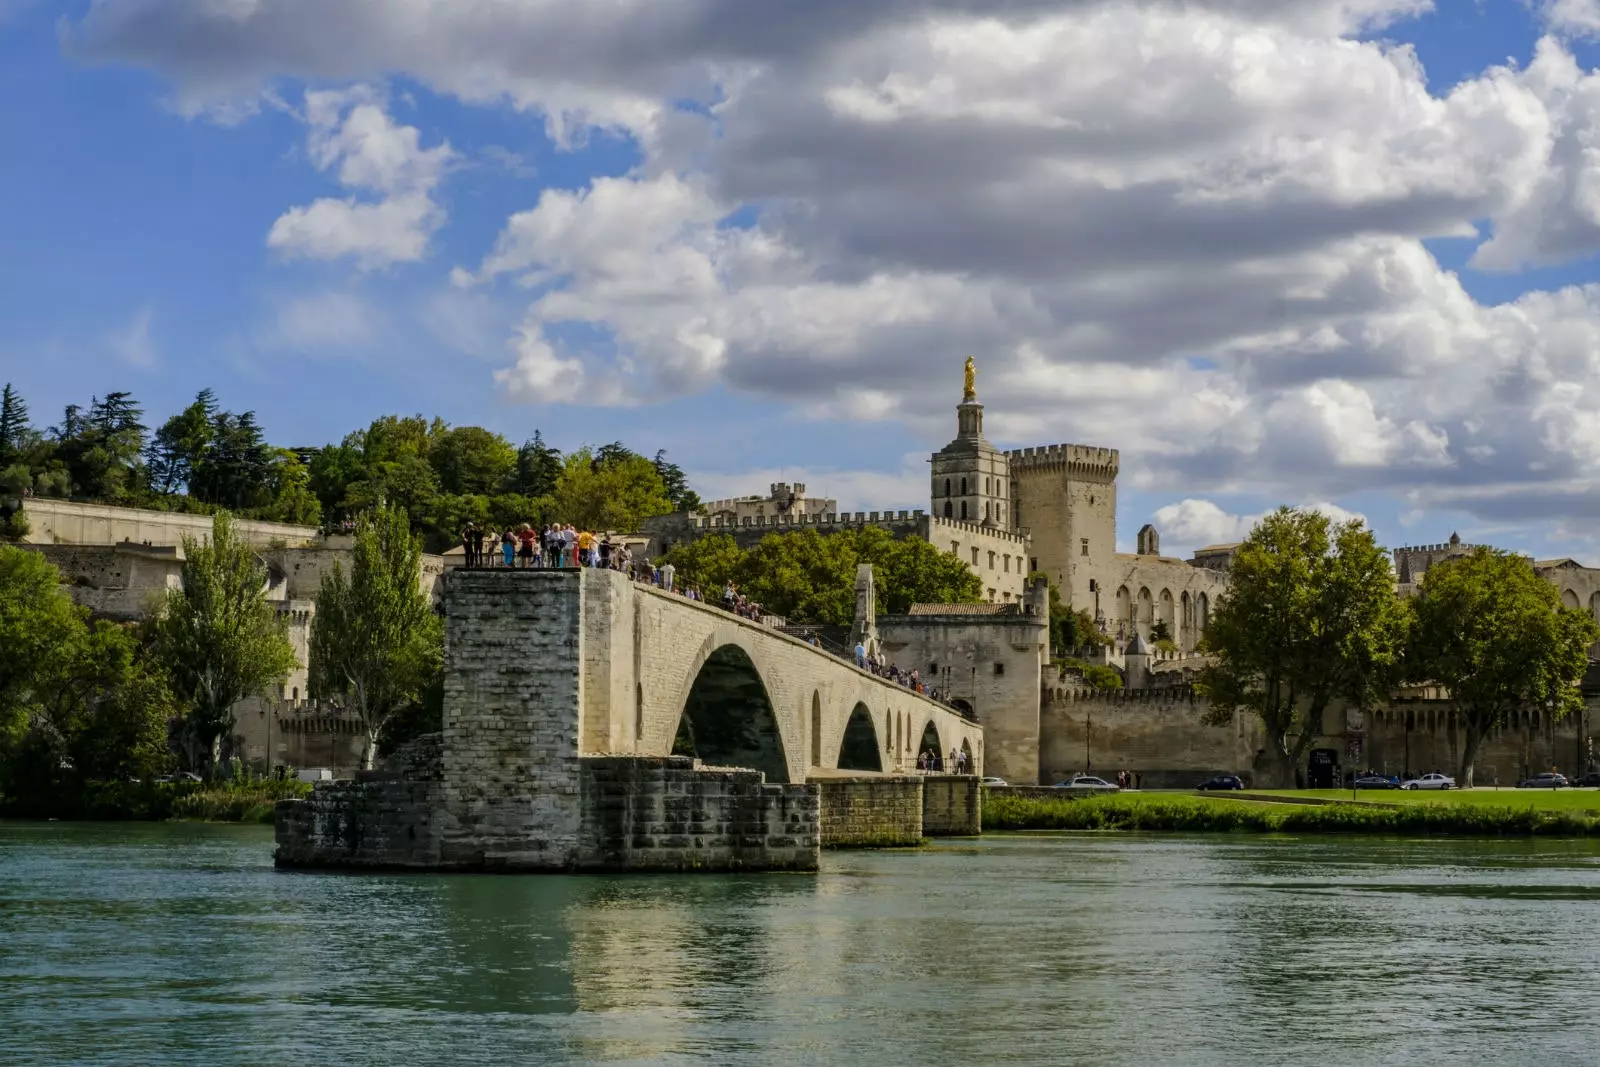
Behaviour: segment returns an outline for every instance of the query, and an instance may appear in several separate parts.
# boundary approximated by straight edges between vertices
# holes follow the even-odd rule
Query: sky
[[[1242,536],[1256,516],[1282,503],[1365,517],[1387,546],[1464,540],[1600,564],[1600,0],[586,0],[75,0],[0,0],[0,376],[20,389],[40,426],[94,394],[129,389],[155,424],[207,386],[232,410],[252,409],[278,445],[332,442],[381,414],[418,412],[568,448],[620,439],[641,452],[665,448],[708,499],[797,480],[851,511],[926,507],[928,453],[953,437],[964,358],[976,358],[989,438],[1001,448],[1072,442],[1120,449],[1119,540],[1154,521],[1168,555]]]

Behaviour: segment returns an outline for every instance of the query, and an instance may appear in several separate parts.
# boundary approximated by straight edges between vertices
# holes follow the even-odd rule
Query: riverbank
[[[1277,802],[1179,794],[1126,794],[1086,797],[1010,796],[990,791],[984,796],[983,830],[1117,830],[1163,832],[1319,833],[1481,836],[1600,836],[1600,813],[1580,810],[1543,810],[1524,804],[1518,806],[1483,803],[1409,803],[1397,805],[1355,802],[1308,804]]]
[[[275,805],[279,800],[307,796],[312,785],[293,779],[263,779],[243,782],[119,782],[89,783],[76,795],[45,798],[5,798],[0,804],[0,817],[14,818],[104,821],[197,821],[271,824]]]

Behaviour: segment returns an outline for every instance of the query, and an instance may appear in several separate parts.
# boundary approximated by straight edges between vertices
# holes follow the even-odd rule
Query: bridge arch
[[[680,714],[673,744],[674,754],[691,754],[710,765],[748,768],[763,772],[769,782],[790,782],[790,774],[780,725],[766,685],[748,651],[736,644],[728,643],[715,648],[698,667]]]
[[[942,761],[946,755],[936,723],[930,718],[925,725],[917,745],[918,755],[931,749]]]
[[[857,702],[853,709],[843,731],[836,767],[845,770],[879,771],[883,769],[873,717],[864,703]]]

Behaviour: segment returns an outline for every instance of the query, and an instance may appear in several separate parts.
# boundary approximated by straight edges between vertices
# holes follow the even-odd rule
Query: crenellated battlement
[[[1044,687],[1046,699],[1052,704],[1081,703],[1093,703],[1105,706],[1194,704],[1203,700],[1191,685],[1180,685],[1150,689],[1101,689],[1085,686],[1053,686],[1046,683]]]
[[[827,513],[819,515],[787,514],[768,516],[748,516],[736,521],[729,521],[722,516],[693,515],[689,517],[693,529],[723,529],[746,528],[793,529],[806,528],[822,530],[841,529],[866,525],[878,525],[921,522],[926,515],[922,509],[913,510]]]
[[[1120,461],[1118,450],[1077,444],[1057,444],[1009,450],[1006,454],[1013,476],[1020,472],[1065,470],[1073,473],[1114,479],[1118,473]]]
[[[967,520],[950,519],[935,516],[931,521],[932,529],[946,528],[959,530],[1009,542],[1020,547],[1026,545],[1032,536],[1027,528],[1004,529],[997,526],[986,526],[981,523]],[[918,517],[923,513],[917,512]]]

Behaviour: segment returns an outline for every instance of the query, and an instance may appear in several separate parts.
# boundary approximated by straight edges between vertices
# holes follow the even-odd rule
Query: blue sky
[[[386,412],[421,412],[569,447],[617,439],[678,458],[706,495],[758,490],[782,474],[861,509],[922,506],[922,456],[952,435],[961,360],[975,354],[997,445],[1076,441],[1123,449],[1122,539],[1156,515],[1170,549],[1224,536],[1275,503],[1325,503],[1366,515],[1389,545],[1464,538],[1594,561],[1588,478],[1600,441],[1588,292],[1600,248],[1580,145],[1600,124],[1586,108],[1600,12],[1581,1],[1454,0],[1418,14],[1417,0],[1285,0],[1284,14],[1249,20],[1220,0],[1167,19],[1136,3],[1016,3],[998,25],[989,6],[937,2],[894,23],[816,5],[818,23],[770,40],[713,0],[685,0],[683,21],[637,35],[538,0],[505,26],[415,23],[361,0],[52,4],[0,2],[0,204],[0,375],[23,391],[40,425],[93,393],[131,389],[155,422],[208,386],[231,408],[253,408],[279,444],[322,444]],[[282,222],[319,201],[417,206],[411,233],[347,236]],[[1579,72],[1566,85],[1534,63],[1541,38]],[[356,139],[359,115],[379,124],[380,141]],[[357,163],[383,172],[364,185],[347,177]],[[1092,43],[1142,40],[1137,56]],[[811,7],[770,3],[803,24]]]

